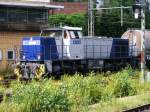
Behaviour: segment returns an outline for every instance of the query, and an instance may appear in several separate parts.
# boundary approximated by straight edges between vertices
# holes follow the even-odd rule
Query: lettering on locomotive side
[[[40,45],[40,41],[38,40],[25,40],[27,41],[23,41],[23,45]]]
[[[73,40],[73,44],[81,44],[81,40]]]

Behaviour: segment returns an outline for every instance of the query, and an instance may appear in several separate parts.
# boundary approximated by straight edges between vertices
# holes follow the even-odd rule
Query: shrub
[[[55,90],[51,90],[45,89],[40,92],[38,100],[38,106],[39,108],[35,111],[46,111],[55,112],[59,112],[57,111],[64,112],[62,111],[66,112],[70,110],[70,107],[71,105],[68,99],[67,98],[65,90],[58,88],[58,89],[56,88]]]
[[[79,74],[74,75],[76,76],[71,77],[67,78],[69,77],[66,77],[61,80],[64,82],[63,85],[64,86],[67,88],[68,98],[73,105],[76,106],[73,108],[79,108],[79,107],[84,105],[85,106],[89,104],[93,104],[100,101],[102,97],[103,87],[101,81],[99,81],[99,79],[93,75],[93,74],[92,72],[89,76],[85,77],[84,77]]]
[[[126,96],[135,95],[137,93],[137,89],[136,88],[133,84],[133,80],[132,80],[128,70],[124,70],[116,74],[117,77],[115,82],[114,83],[114,95],[118,97],[122,97]]]
[[[43,111],[47,112],[48,111],[53,112],[60,111],[69,111],[70,105],[70,104],[67,98],[65,93],[60,89],[56,86],[55,88],[54,85],[50,85],[51,89],[48,88],[50,87],[45,87],[47,82],[47,81],[45,82],[35,83],[36,82],[29,84],[26,85],[20,84],[14,88],[13,93],[13,102],[19,105],[23,104],[24,105],[22,109],[30,112]]]
[[[95,75],[94,73],[90,73],[89,75],[85,77],[80,74],[77,73],[73,76],[65,76],[59,81],[50,80],[44,79],[46,80],[33,81],[27,84],[22,84],[18,83],[18,84],[12,86],[13,93],[12,102],[9,99],[2,103],[8,103],[10,102],[12,108],[13,107],[18,108],[18,110],[20,110],[24,112],[28,111],[29,112],[35,112],[44,111],[57,112],[78,111],[85,111],[87,110],[89,105],[94,104],[100,102],[109,101],[113,99],[111,98],[118,97],[122,97],[131,95],[135,95],[137,92],[137,88],[139,86],[140,91],[140,87],[144,89],[144,85],[140,86],[135,83],[137,80],[137,76],[132,74],[134,74],[131,69],[126,69],[116,74],[108,75],[101,74]],[[148,84],[147,87],[148,89]]]

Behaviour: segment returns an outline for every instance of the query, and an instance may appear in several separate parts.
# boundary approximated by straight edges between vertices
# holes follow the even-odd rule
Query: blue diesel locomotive
[[[116,70],[130,63],[133,57],[130,55],[129,48],[129,43],[128,39],[111,38],[91,37],[83,37],[81,33],[82,29],[77,27],[72,27],[64,26],[66,27],[54,28],[46,29],[42,31],[40,36],[36,37],[24,37],[22,41],[22,45],[20,61],[15,70],[15,74],[21,77],[28,78],[32,78],[37,77],[39,78],[45,75],[53,74],[58,75],[65,72],[71,72],[73,73],[78,71],[81,72],[86,72],[90,70]]]

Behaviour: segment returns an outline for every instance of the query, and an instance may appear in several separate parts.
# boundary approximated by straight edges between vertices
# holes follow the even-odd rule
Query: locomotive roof
[[[58,27],[52,28],[42,29],[45,30],[73,30],[82,31],[82,28],[80,27],[73,27],[66,26],[62,27]]]

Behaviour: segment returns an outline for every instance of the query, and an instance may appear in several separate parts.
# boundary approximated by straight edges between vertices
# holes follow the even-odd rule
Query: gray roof
[[[82,28],[80,27],[73,27],[65,26],[61,27],[63,26],[60,26],[56,27],[52,27],[44,29],[42,30],[48,30],[46,31],[53,30],[64,30],[62,29],[67,30],[71,30],[82,31]]]
[[[59,9],[64,8],[64,6],[56,5],[51,5],[47,3],[41,2],[20,2],[16,1],[18,2],[10,1],[0,1],[0,6],[10,6],[17,7],[15,6],[22,7],[36,8],[47,9]]]

